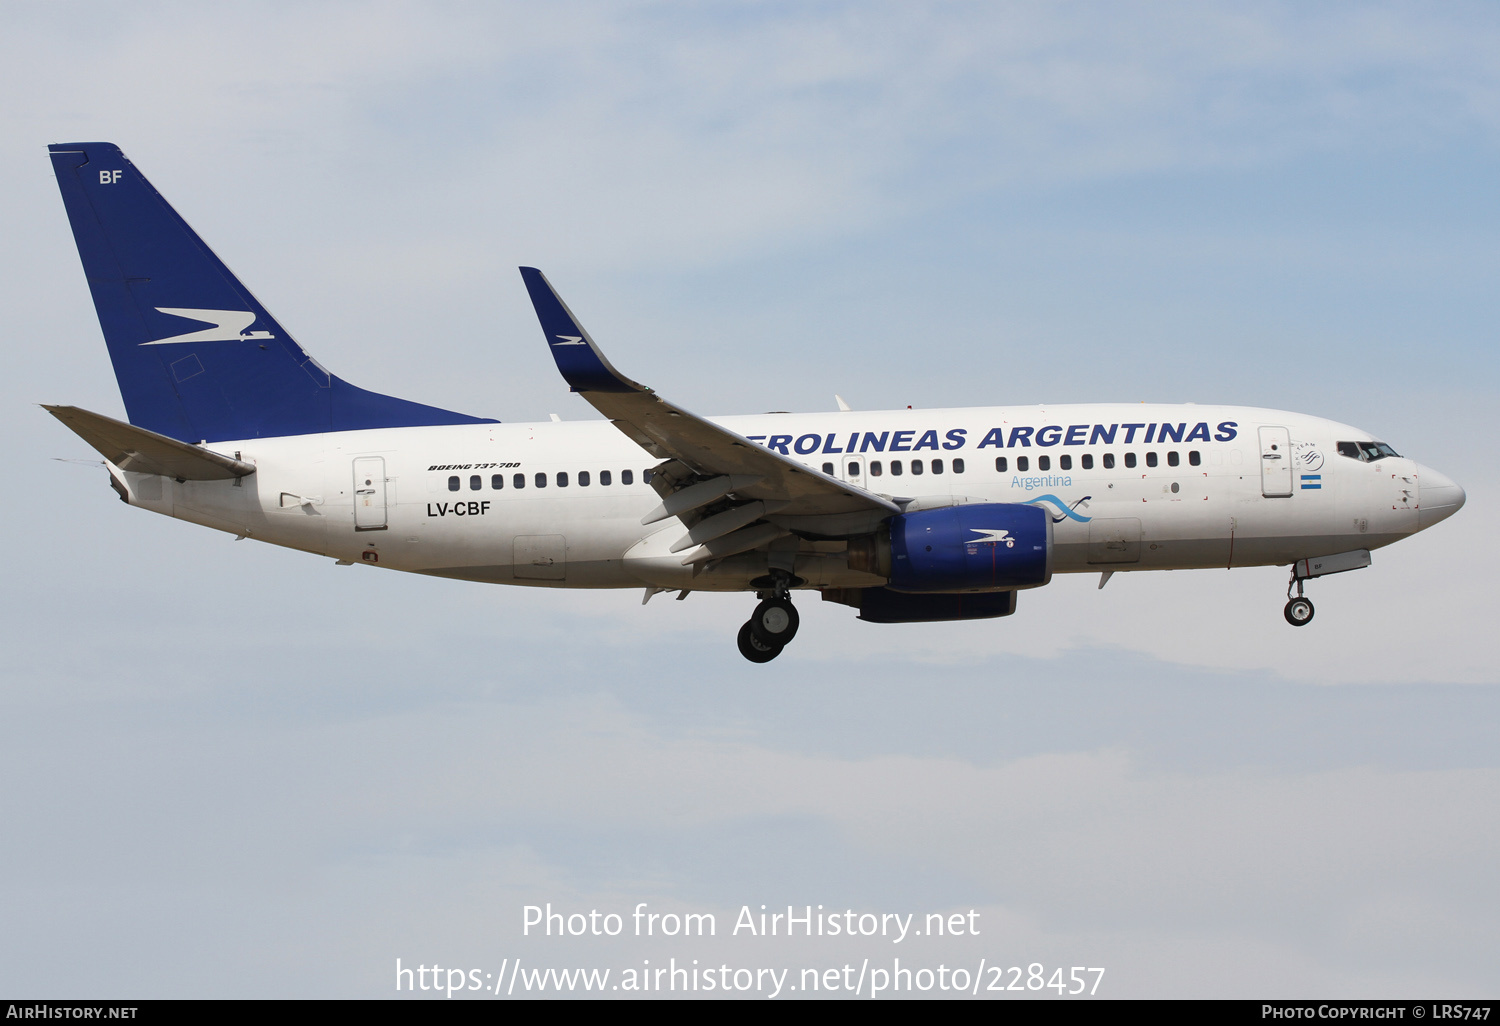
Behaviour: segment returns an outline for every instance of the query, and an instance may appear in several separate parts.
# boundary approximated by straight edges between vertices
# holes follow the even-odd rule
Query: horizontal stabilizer
[[[224,480],[247,476],[256,472],[254,465],[77,407],[44,405],[44,408],[121,470],[165,476],[180,480]]]

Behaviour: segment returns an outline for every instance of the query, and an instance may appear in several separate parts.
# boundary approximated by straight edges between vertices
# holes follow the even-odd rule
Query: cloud
[[[646,259],[689,267],[836,234],[929,210],[951,192],[1232,164],[1266,164],[1300,152],[1424,144],[1446,133],[1474,133],[1493,143],[1500,89],[1487,59],[1497,29],[1480,9],[1268,9],[1253,17],[1232,9],[1182,5],[1169,12],[1108,5],[826,5],[792,10],[651,5],[484,6],[326,3],[219,9],[172,5],[142,19],[78,18],[50,6],[21,9],[22,32],[12,32],[0,92],[22,96],[38,82],[37,53],[68,52],[73,75],[48,75],[47,102],[8,107],[7,136],[24,139],[67,131],[118,136],[129,152],[166,158],[200,188],[282,194],[287,174],[317,170],[366,209],[380,208],[416,174],[426,181],[428,215],[482,211],[490,225],[538,253],[618,266]]]
[[[1488,870],[1500,839],[1490,819],[1472,814],[1500,798],[1496,769],[1149,772],[1125,749],[1005,757],[986,765],[946,755],[916,756],[894,749],[854,758],[784,749],[765,731],[738,738],[668,729],[608,694],[578,694],[533,702],[473,701],[334,723],[274,723],[166,702],[74,717],[76,737],[14,746],[6,755],[10,779],[73,781],[70,818],[52,822],[43,789],[29,785],[6,796],[5,815],[17,827],[5,859],[36,896],[15,910],[27,946],[8,953],[12,965],[33,973],[66,936],[78,961],[97,965],[82,990],[188,993],[378,993],[393,957],[485,965],[503,955],[613,965],[670,955],[791,965],[853,956],[1071,961],[1110,966],[1107,994],[1264,994],[1264,976],[1246,977],[1241,959],[1257,952],[1284,969],[1279,993],[1367,993],[1383,978],[1394,995],[1482,978]],[[717,945],[659,941],[563,942],[519,937],[520,906],[547,901],[565,908],[712,910],[727,926],[741,905],[819,904],[885,912],[981,910],[982,940],[883,945],[814,942],[754,946],[721,932]],[[129,931],[155,961],[102,959]],[[74,768],[103,758],[118,770],[83,787]],[[120,741],[101,750],[95,731],[109,722]],[[95,923],[82,947],[69,923]],[[287,680],[281,695],[316,682]]]

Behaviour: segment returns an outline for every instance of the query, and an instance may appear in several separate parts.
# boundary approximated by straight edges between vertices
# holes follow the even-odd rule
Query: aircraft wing
[[[872,514],[879,518],[903,511],[894,501],[818,471],[772,451],[657,396],[653,390],[622,375],[611,364],[539,270],[523,266],[521,272],[557,366],[570,386],[652,456],[681,463],[692,473],[677,476],[670,489],[657,488],[665,501],[646,522],[698,507],[692,501],[706,495],[710,503],[732,490],[739,499],[765,502],[779,523],[794,518],[815,517],[831,524],[836,516],[854,514],[853,520],[864,521]]]

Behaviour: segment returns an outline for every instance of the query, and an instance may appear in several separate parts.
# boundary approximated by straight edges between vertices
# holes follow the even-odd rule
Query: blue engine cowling
[[[1052,522],[1045,509],[1023,504],[983,503],[922,510],[893,517],[875,537],[849,542],[849,566],[886,577],[890,590],[914,594],[984,592],[1036,587],[1046,584],[1051,577]]]

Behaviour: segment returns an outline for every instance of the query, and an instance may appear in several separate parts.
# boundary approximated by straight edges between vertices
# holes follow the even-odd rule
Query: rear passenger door
[[[387,488],[384,459],[380,457],[360,457],[353,460],[354,488],[354,522],[356,531],[387,530]]]

